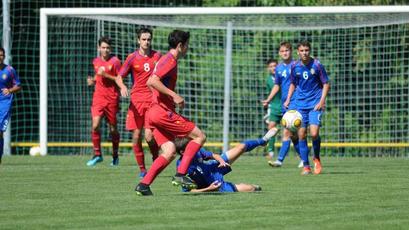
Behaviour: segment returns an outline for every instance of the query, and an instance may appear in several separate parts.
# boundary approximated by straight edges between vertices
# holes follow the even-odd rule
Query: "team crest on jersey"
[[[313,76],[315,74],[315,70],[312,68],[311,67],[310,71]]]
[[[139,68],[139,65],[134,65],[134,68],[137,69]]]
[[[7,79],[7,75],[5,74],[3,74],[2,77],[3,80],[6,80]]]

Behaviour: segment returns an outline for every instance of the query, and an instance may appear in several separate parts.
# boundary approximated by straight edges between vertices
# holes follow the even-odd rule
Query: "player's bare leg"
[[[112,151],[113,149],[112,155],[112,159],[111,166],[115,166],[119,165],[119,159],[118,155],[119,147],[120,137],[119,133],[117,129],[117,124],[109,124],[110,133],[112,144]]]
[[[136,187],[135,190],[138,195],[153,195],[149,187],[158,174],[160,174],[166,167],[176,156],[176,148],[173,142],[169,141],[161,145],[162,154],[155,160],[145,176]]]
[[[250,192],[261,191],[261,187],[257,185],[247,184],[241,183],[239,184],[235,184],[236,188],[238,192]]]
[[[87,166],[94,166],[98,163],[103,161],[101,149],[101,137],[100,128],[101,118],[100,116],[96,116],[92,118],[92,124],[91,137],[93,146],[94,154],[93,158],[87,162]]]

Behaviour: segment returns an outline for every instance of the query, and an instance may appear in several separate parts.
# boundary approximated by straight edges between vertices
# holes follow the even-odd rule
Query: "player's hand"
[[[218,168],[225,167],[229,167],[231,166],[222,159],[220,159],[219,162]]]
[[[283,103],[284,108],[288,108],[290,102],[287,100]]]
[[[98,68],[97,74],[103,76],[104,76],[105,71],[105,67],[102,66]]]
[[[263,105],[263,107],[267,107],[269,103],[269,101],[267,100],[262,100],[261,102]]]
[[[94,77],[88,76],[87,81],[87,85],[90,86],[94,85],[95,82],[93,78]]]
[[[10,90],[7,88],[3,88],[2,90],[1,88],[3,95],[7,96],[7,95],[11,94]]]
[[[325,105],[326,104],[319,102],[321,103],[319,103],[314,107],[314,111],[318,111],[323,109]]]
[[[128,97],[129,95],[129,93],[127,87],[120,87],[120,92],[122,97]]]
[[[217,181],[215,181],[211,184],[208,186],[208,191],[212,191],[217,190],[220,188],[222,183],[216,180]]]
[[[181,109],[183,109],[185,104],[184,98],[177,94],[175,94],[175,97],[174,95],[173,100],[176,106],[177,107]]]

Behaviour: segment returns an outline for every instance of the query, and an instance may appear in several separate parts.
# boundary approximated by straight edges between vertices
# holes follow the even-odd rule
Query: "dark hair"
[[[185,137],[183,138],[175,138],[175,140],[173,141],[176,147],[176,153],[180,155],[182,155],[182,154],[184,151],[187,145],[190,141],[191,139]]]
[[[4,56],[5,56],[5,49],[2,47],[0,47],[0,51],[2,51]]]
[[[310,49],[311,49],[311,45],[310,44],[307,40],[302,40],[304,41],[299,42],[297,46],[297,50],[300,46],[305,46],[309,48]]]
[[[290,42],[286,41],[284,41],[280,43],[280,47],[284,46],[285,47],[291,50],[292,50],[292,46]]]
[[[151,36],[152,37],[153,37],[153,33],[151,29],[145,27],[141,27],[143,28],[138,29],[137,34],[137,38],[140,39],[141,35],[141,34],[145,33],[149,33]]]
[[[169,34],[168,39],[169,48],[176,48],[179,43],[186,44],[190,37],[190,33],[188,32],[183,31],[179,30],[174,30]]]
[[[98,40],[98,44],[100,47],[102,43],[105,43],[111,46],[112,40],[108,37],[104,36],[102,37]]]
[[[274,63],[278,64],[278,61],[275,59],[270,58],[270,60],[269,58],[266,62],[266,65],[268,65],[272,63]]]

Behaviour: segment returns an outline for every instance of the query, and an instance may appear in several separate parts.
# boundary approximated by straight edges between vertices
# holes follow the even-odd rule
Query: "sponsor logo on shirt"
[[[313,76],[315,74],[315,70],[312,68],[311,67],[310,71]]]

